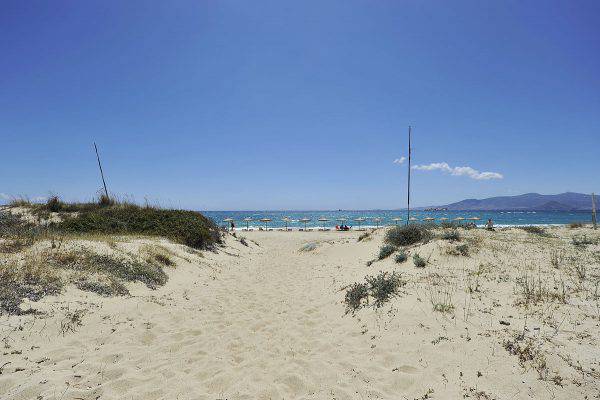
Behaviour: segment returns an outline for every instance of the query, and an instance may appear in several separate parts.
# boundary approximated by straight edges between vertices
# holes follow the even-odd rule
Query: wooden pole
[[[109,199],[109,197],[105,180],[98,151],[96,143],[94,142],[95,151],[97,156],[97,160],[99,167],[103,184],[105,193],[107,199]]]
[[[592,192],[592,219],[593,229],[597,230],[596,208],[595,197],[595,196],[594,192],[593,194]]]
[[[407,220],[406,224],[408,225],[410,221],[410,192],[411,170],[411,126],[409,126],[408,137],[408,178],[407,199]]]

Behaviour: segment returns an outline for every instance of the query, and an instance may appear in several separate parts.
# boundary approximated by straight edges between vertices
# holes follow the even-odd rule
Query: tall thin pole
[[[411,169],[411,126],[409,126],[408,135],[408,174],[407,207],[407,225],[409,224],[410,218],[410,191]]]
[[[597,229],[596,210],[595,194],[593,192],[592,194],[592,220],[593,228],[596,229]]]
[[[97,160],[99,167],[101,175],[104,188],[106,197],[108,199],[109,197],[105,180],[98,151],[96,143],[94,142],[95,151],[97,156]]]

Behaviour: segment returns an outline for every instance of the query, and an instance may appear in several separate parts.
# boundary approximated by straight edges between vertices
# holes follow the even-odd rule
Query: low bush
[[[426,266],[427,262],[426,260],[422,258],[419,254],[414,254],[413,256],[413,260],[415,267],[419,268],[423,268]]]
[[[386,243],[393,245],[397,247],[410,245],[423,242],[427,242],[431,237],[431,233],[427,226],[417,224],[410,224],[412,225],[401,226],[397,226],[390,229],[387,232],[384,239]]]
[[[568,224],[568,227],[571,229],[581,228],[584,227],[584,223],[580,222],[572,222]]]
[[[131,204],[120,204],[113,206],[98,208],[98,207],[80,211],[77,215],[68,216],[61,222],[55,225],[57,230],[68,233],[121,234],[134,234],[165,237],[175,242],[199,249],[209,249],[222,242],[221,234],[215,223],[198,212],[193,211],[160,209],[151,207],[142,207]]]
[[[366,240],[370,239],[371,235],[369,232],[364,232],[358,237],[357,241],[360,242],[364,240]]]
[[[347,312],[354,312],[360,308],[368,303],[369,290],[367,284],[363,283],[353,283],[347,290],[345,296],[345,301],[347,308]]]
[[[598,242],[596,239],[588,237],[588,236],[584,234],[585,235],[577,235],[572,237],[572,244],[579,247],[579,246],[584,247],[588,245],[597,244]]]
[[[466,244],[461,244],[448,248],[446,251],[447,254],[457,256],[468,256],[469,254],[469,246]]]
[[[370,294],[374,299],[374,307],[379,308],[393,296],[397,294],[398,289],[406,283],[402,281],[400,273],[394,272],[390,274],[387,272],[381,272],[375,277],[365,277],[369,285]]]
[[[529,233],[541,236],[547,236],[547,232],[546,231],[543,227],[537,226],[521,226],[519,228]]]
[[[396,254],[395,258],[395,262],[398,263],[402,263],[406,261],[408,257],[405,251],[401,250]]]
[[[455,229],[445,232],[442,236],[442,239],[447,240],[452,242],[456,241],[460,241],[461,239],[460,233]]]
[[[355,283],[347,288],[344,301],[347,308],[346,313],[351,312],[353,313],[362,307],[369,305],[369,297],[374,298],[373,307],[378,308],[385,304],[389,299],[397,294],[400,287],[404,286],[407,283],[401,279],[401,274],[395,272],[391,273],[385,272],[380,272],[376,277],[369,276],[365,277],[366,283]]]
[[[26,298],[32,301],[36,301],[47,295],[56,294],[61,292],[63,284],[58,275],[38,263],[26,263],[22,268],[12,264],[4,264],[0,265],[0,312],[17,315],[31,313],[31,310],[23,311],[20,307],[22,300]]]
[[[396,250],[396,247],[392,245],[386,244],[381,247],[378,256],[378,260],[382,260],[388,257],[393,254]]]

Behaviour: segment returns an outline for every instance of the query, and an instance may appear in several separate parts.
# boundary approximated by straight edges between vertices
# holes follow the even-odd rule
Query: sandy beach
[[[245,232],[227,236],[224,245],[215,251],[187,252],[185,246],[158,239],[122,239],[111,248],[102,242],[86,243],[98,251],[135,252],[147,244],[158,245],[172,253],[177,264],[166,269],[169,281],[154,291],[139,283],[128,285],[130,296],[104,297],[69,287],[61,294],[21,305],[39,310],[40,314],[1,316],[0,398],[5,399],[446,399],[468,398],[481,399],[596,398],[600,392],[600,302],[597,291],[600,274],[597,243],[578,250],[570,241],[580,231],[564,228],[548,228],[549,236],[538,236],[516,228],[498,231],[461,230],[460,242],[469,246],[469,256],[451,254],[458,244],[439,238],[407,248],[408,260],[397,264],[392,257],[366,265],[377,257],[386,229],[380,229],[358,242],[361,232]],[[348,286],[384,271],[401,273],[403,284],[399,292],[380,308],[368,304],[352,313],[343,302]],[[519,282],[527,278],[541,283],[545,296],[526,305]],[[425,268],[414,268],[412,257],[416,252],[428,261]],[[585,276],[579,280],[572,267],[585,264]],[[562,255],[557,266],[552,263],[557,251]],[[599,234],[586,228],[586,234],[598,238]]]

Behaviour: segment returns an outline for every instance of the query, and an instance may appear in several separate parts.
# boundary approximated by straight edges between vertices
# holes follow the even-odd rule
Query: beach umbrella
[[[455,220],[453,221],[462,221],[466,219],[463,217],[457,217],[453,219]]]
[[[222,220],[227,223],[229,225],[231,225],[229,224],[235,220],[231,218],[226,218]]]
[[[366,219],[362,217],[358,217],[360,218],[356,218],[355,221],[359,223],[359,228],[360,230],[361,223],[365,221]]]
[[[306,227],[307,223],[311,221],[311,219],[307,218],[301,218],[303,219],[299,219],[299,223],[300,222],[304,223],[305,227],[305,231],[306,229]]]
[[[397,217],[392,219],[392,220],[395,221],[395,224],[398,225],[398,221],[400,221],[403,219],[399,217]]]
[[[292,221],[289,217],[285,217],[283,218],[282,219],[282,220],[285,224],[286,232],[288,228],[288,223],[292,222]]]
[[[471,217],[467,219],[471,221],[477,221],[481,219],[478,217]]]
[[[249,221],[250,223],[253,219],[249,217],[247,217],[242,220],[245,222],[246,222],[247,227],[247,231],[249,228]]]
[[[449,219],[446,217],[441,217],[440,219],[441,221],[445,221]]]
[[[373,220],[376,224],[377,229],[379,226],[379,224],[382,220],[383,219],[379,217],[375,217]]]
[[[341,218],[340,218],[335,219],[340,222],[346,222],[347,220],[348,219],[343,217]]]
[[[435,220],[435,218],[431,217],[426,217],[424,218],[423,219],[423,220],[429,222]]]
[[[321,222],[328,222],[329,220],[329,219],[325,217],[322,217],[318,218],[318,221]],[[324,227],[324,224],[322,224],[322,227]]]
[[[265,223],[265,229],[267,229],[267,225],[269,221],[270,222],[273,220],[270,218],[261,218],[260,221]]]
[[[419,220],[415,217],[411,217],[410,216],[409,221],[416,221]]]

